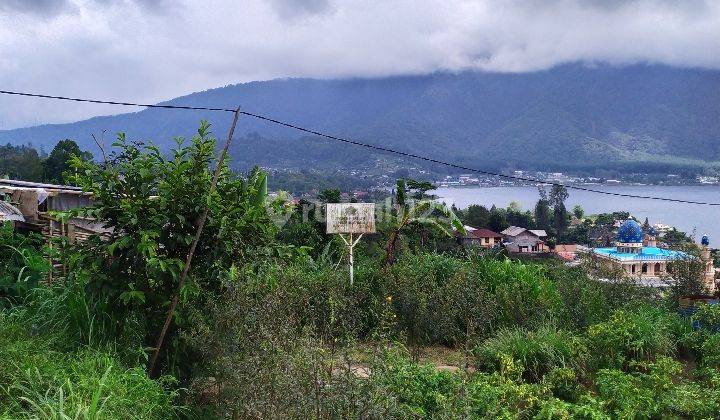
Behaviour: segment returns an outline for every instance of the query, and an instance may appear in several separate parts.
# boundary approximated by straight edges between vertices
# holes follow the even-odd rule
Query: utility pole
[[[164,324],[158,337],[154,352],[147,369],[148,374],[152,375],[155,369],[160,352],[163,346],[166,334],[172,321],[173,316],[179,301],[180,295],[190,269],[193,256],[198,243],[201,237],[202,233],[209,211],[209,207],[207,204],[197,222],[196,232],[187,255],[183,269],[180,276],[177,289],[171,301]],[[215,191],[218,179],[234,133],[240,112],[240,106],[234,112],[232,121],[226,142],[219,156],[207,196],[209,196]]]

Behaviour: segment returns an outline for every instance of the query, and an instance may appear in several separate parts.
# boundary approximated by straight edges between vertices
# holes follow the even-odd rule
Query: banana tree
[[[386,251],[385,266],[392,265],[395,261],[395,257],[397,242],[401,234],[412,226],[418,224],[432,226],[449,236],[453,237],[453,231],[465,234],[465,230],[463,224],[450,208],[444,204],[428,198],[414,200],[408,198],[408,188],[405,180],[401,179],[397,181],[397,188],[394,199],[395,203],[389,214],[390,224],[388,240],[385,247]]]

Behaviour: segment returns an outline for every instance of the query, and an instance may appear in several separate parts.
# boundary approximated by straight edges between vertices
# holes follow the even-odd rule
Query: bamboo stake
[[[164,343],[165,337],[171,323],[175,311],[179,301],[180,294],[186,280],[191,264],[194,253],[201,236],[209,211],[209,206],[206,206],[198,220],[196,232],[187,255],[185,263],[179,279],[178,286],[172,300],[162,329],[160,333],[151,359],[147,370],[149,375],[152,375],[156,366],[158,357]],[[224,148],[222,150],[217,163],[209,189],[208,195],[212,194],[216,188],[222,165],[227,154],[236,126],[239,117],[240,107],[238,107],[233,114],[233,119]]]

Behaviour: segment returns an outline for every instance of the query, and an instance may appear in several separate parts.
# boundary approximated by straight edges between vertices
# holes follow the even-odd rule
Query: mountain
[[[610,166],[630,171],[652,164],[701,165],[720,161],[720,71],[649,65],[618,66],[570,64],[543,71],[524,73],[469,72],[341,80],[285,79],[237,84],[196,93],[170,100],[166,104],[234,108],[241,104],[244,110],[351,139],[484,168],[586,168]],[[201,119],[208,119],[221,139],[226,132],[231,118],[229,113],[152,109],[139,112],[94,118],[74,123],[44,125],[0,132],[0,142],[41,146],[47,151],[60,139],[73,138],[84,148],[97,151],[90,134],[126,132],[131,139],[151,140],[165,149],[174,146],[174,136],[191,136]],[[293,167],[356,166],[369,161],[370,153],[354,146],[317,139],[297,131],[244,116],[240,118],[232,154],[235,164]],[[62,106],[75,106],[70,101]]]

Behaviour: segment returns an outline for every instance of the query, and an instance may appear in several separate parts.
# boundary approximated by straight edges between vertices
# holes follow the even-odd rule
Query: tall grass
[[[175,402],[178,394],[170,389],[175,385],[167,377],[155,382],[147,377],[142,367],[126,368],[111,350],[102,350],[95,348],[83,348],[72,351],[57,350],[66,338],[59,334],[38,334],[31,324],[17,315],[0,314],[0,378],[0,416],[8,418],[90,419],[105,418],[129,418],[152,419],[166,418],[178,412]]]

